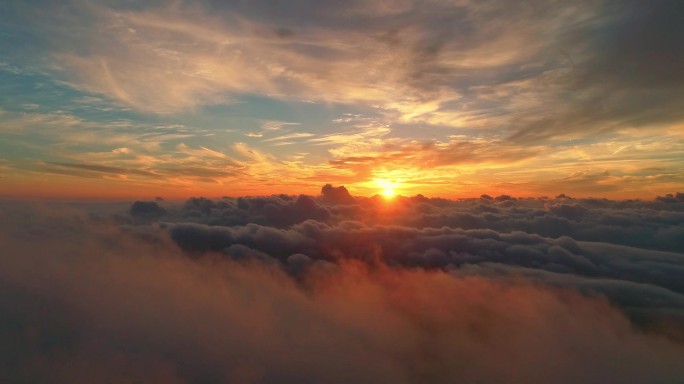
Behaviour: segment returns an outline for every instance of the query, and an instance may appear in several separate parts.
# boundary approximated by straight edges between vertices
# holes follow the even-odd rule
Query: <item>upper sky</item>
[[[0,196],[93,197],[167,197],[317,193],[323,183],[344,184],[355,195],[379,193],[384,180],[396,184],[398,194],[452,197],[506,194],[522,196],[559,195],[623,198],[649,198],[683,189],[684,170],[684,3],[680,0],[587,0],[565,1],[422,0],[350,1],[329,0],[247,1],[1,1],[0,7]]]

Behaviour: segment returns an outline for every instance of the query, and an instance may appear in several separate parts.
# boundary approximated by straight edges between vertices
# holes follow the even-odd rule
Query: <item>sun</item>
[[[397,183],[384,179],[376,179],[375,183],[381,190],[380,194],[387,199],[393,199],[396,195],[395,188],[398,186]]]

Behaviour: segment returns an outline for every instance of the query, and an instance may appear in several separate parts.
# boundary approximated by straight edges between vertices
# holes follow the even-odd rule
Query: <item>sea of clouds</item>
[[[345,188],[326,185],[319,196],[275,196],[210,199],[194,197],[184,202],[142,201],[132,203],[36,203],[5,201],[0,204],[0,382],[284,383],[451,382],[476,383],[677,383],[684,377],[684,197],[675,193],[649,201],[611,201],[603,199],[489,197],[456,201],[419,196],[387,199],[352,197]]]

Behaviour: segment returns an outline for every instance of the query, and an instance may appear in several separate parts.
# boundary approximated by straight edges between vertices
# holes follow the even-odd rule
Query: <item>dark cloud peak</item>
[[[656,197],[656,201],[660,202],[669,203],[679,203],[684,202],[684,193],[676,192],[678,193],[672,194],[667,194],[664,196],[660,196]]]
[[[166,210],[159,205],[157,201],[135,201],[131,206],[129,210],[130,215],[136,218],[153,219],[157,219],[166,214]]]
[[[322,187],[321,192],[322,197],[324,201],[335,204],[351,204],[355,202],[355,200],[344,186],[335,187],[331,184],[327,184]]]

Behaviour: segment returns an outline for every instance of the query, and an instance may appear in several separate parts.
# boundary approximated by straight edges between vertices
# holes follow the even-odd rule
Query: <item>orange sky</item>
[[[51,2],[39,8],[19,2],[7,8],[0,18],[0,47],[5,53],[0,63],[0,196],[126,198],[318,193],[323,184],[345,185],[355,195],[373,195],[383,189],[374,183],[379,178],[397,184],[397,193],[455,198],[503,194],[529,196],[558,195],[648,199],[681,190],[684,180],[684,85],[681,79],[683,29],[663,4],[632,3],[610,8],[598,0],[530,6],[477,2],[420,2],[399,0],[382,3],[363,1],[340,5],[321,1],[305,6],[274,4],[267,8],[249,4],[161,1],[153,5],[117,4],[99,0],[64,10]]]

